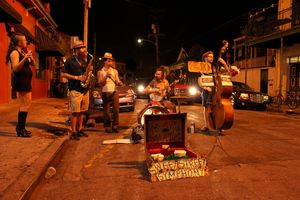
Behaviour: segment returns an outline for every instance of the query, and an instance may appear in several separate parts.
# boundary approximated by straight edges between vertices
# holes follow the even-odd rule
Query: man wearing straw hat
[[[119,118],[119,94],[117,90],[117,86],[121,86],[124,84],[119,80],[119,75],[117,70],[113,68],[114,64],[114,59],[111,53],[107,52],[106,52],[102,58],[103,64],[103,68],[98,71],[97,75],[98,79],[98,83],[102,86],[102,95],[104,111],[104,127],[106,132],[109,133],[115,132],[116,133],[118,132]],[[112,102],[113,112],[113,119],[111,118],[110,113],[110,105]]]
[[[89,92],[88,88],[81,87],[81,82],[83,82],[87,79],[85,74],[87,65],[86,59],[87,53],[86,47],[82,41],[79,40],[75,42],[72,48],[74,55],[67,60],[64,64],[64,68],[62,72],[62,76],[68,79],[69,98],[70,102],[69,110],[71,113],[71,127],[72,133],[70,138],[74,140],[79,140],[81,136],[87,137],[88,135],[82,131],[83,127],[84,113],[88,110],[89,104]]]

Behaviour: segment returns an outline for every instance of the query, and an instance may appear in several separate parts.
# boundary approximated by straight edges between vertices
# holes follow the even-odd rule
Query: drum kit
[[[138,117],[138,122],[143,128],[144,124],[144,117],[145,115],[160,114],[165,114],[170,113],[168,109],[167,108],[160,105],[153,104],[149,104],[147,105],[139,112]]]
[[[143,139],[143,135],[145,120],[145,115],[152,115],[167,114],[171,112],[165,107],[161,105],[153,103],[148,103],[138,114],[138,122],[137,126],[134,126],[132,132],[131,137],[134,143],[138,143]]]

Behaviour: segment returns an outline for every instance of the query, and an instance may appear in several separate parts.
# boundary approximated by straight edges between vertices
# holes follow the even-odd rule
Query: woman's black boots
[[[16,127],[16,130],[17,136],[22,137],[31,137],[31,132],[26,130],[25,127],[27,115],[27,112],[23,112],[19,111],[18,116],[18,123]]]

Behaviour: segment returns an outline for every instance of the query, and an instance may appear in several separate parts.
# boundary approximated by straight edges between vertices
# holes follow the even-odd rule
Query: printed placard
[[[191,72],[199,73],[203,73],[207,74],[208,73],[212,73],[212,69],[211,67],[212,65],[210,63],[206,62],[189,61],[188,61],[188,71]]]

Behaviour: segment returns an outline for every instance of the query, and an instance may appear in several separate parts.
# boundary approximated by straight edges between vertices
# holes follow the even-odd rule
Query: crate
[[[176,114],[145,115],[145,145],[146,161],[149,178],[151,182],[170,180],[192,177],[201,177],[206,175],[208,171],[208,168],[205,157],[199,156],[195,153],[187,148],[185,144],[186,138],[186,123],[187,113],[178,113]],[[182,157],[174,157],[174,151],[183,150],[186,152],[186,156]],[[161,156],[157,155],[163,155],[163,161]]]

